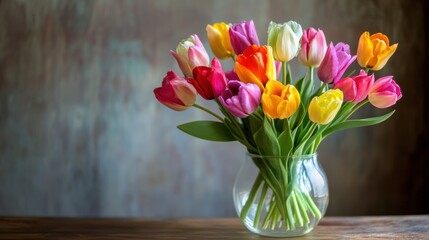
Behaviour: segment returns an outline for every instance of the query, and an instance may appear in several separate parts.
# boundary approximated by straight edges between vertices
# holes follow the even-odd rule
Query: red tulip
[[[188,81],[190,83],[194,86],[197,91],[204,99],[209,100],[219,97],[226,88],[226,78],[225,74],[222,69],[221,65],[218,59],[214,58],[211,63],[211,67],[201,66],[193,68],[193,78],[189,78]]]

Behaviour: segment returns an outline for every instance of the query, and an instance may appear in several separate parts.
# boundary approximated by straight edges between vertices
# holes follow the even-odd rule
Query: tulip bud
[[[318,124],[325,125],[329,123],[333,120],[340,109],[343,101],[343,92],[338,89],[332,89],[325,92],[321,95],[317,97],[317,96],[312,99],[309,105],[308,110],[309,117],[311,121]]]
[[[325,55],[327,48],[324,32],[320,29],[316,31],[314,28],[309,28],[303,31],[303,35],[301,39],[301,49],[298,56],[299,61],[304,65],[310,67],[318,67],[322,61]]]
[[[203,45],[199,39],[197,35],[191,35],[190,37],[181,41],[176,48],[176,52],[170,51],[177,61],[179,66],[183,73],[187,77],[192,77],[192,72],[194,67],[201,66],[209,66],[209,57]]]
[[[234,54],[232,47],[230,38],[229,33],[230,24],[227,24],[223,22],[219,23],[216,23],[212,25],[207,25],[206,29],[210,46],[214,55],[220,59],[231,58]]]
[[[250,21],[243,21],[237,24],[233,24],[229,29],[229,33],[232,46],[236,55],[242,54],[246,48],[247,48],[252,45],[256,45],[259,46],[259,41],[254,23],[251,19]]]
[[[344,96],[344,101],[358,103],[364,100],[368,95],[369,90],[374,83],[374,74],[368,76],[364,70],[361,70],[359,75],[346,78],[340,80],[335,83],[334,86],[335,89],[339,89],[343,92]]]
[[[261,93],[259,87],[255,84],[249,83],[245,84],[237,80],[232,80],[228,82],[228,87],[221,95],[218,99],[225,108],[235,116],[240,118],[244,118],[248,116],[253,113],[258,106],[261,100]]]
[[[332,82],[336,83],[342,76],[346,70],[352,63],[356,58],[356,56],[351,56],[350,51],[349,45],[345,44],[341,42],[334,46],[331,42],[327,50],[324,58],[319,67],[318,72],[318,76],[320,80],[326,83],[332,83]]]
[[[359,40],[358,48],[357,53],[357,60],[360,66],[365,67],[363,68],[368,68],[375,71],[383,68],[389,59],[395,52],[398,44],[394,44],[389,47],[389,40],[387,36],[381,33],[377,33],[370,36],[369,32],[364,32],[361,36]]]
[[[288,118],[295,113],[298,109],[300,105],[300,95],[298,91],[294,86],[289,84],[285,86],[281,83],[276,80],[269,80],[266,85],[264,92],[262,95],[262,106],[264,113],[270,117],[275,119],[277,118],[281,119]]]
[[[162,81],[162,86],[154,89],[154,93],[157,100],[164,105],[174,110],[178,111],[182,111],[192,106],[195,102],[197,93],[194,87],[183,78],[178,75],[173,71],[169,71]]]
[[[281,24],[270,22],[268,33],[268,45],[273,48],[273,53],[275,60],[285,62],[287,62],[294,58],[298,53],[300,45],[300,40],[302,36],[302,30],[301,26],[297,23],[293,21],[289,21],[289,22]]]
[[[218,59],[214,57],[211,67],[201,66],[195,67],[193,71],[193,78],[189,78],[188,81],[190,83],[194,86],[197,91],[204,99],[209,100],[219,97],[226,88],[226,78],[225,74],[222,69],[222,67]]]
[[[391,106],[395,104],[398,100],[402,98],[401,90],[398,84],[393,80],[393,76],[386,76],[377,80],[371,88],[369,92],[368,98],[370,103],[374,106],[378,108],[386,108]]]

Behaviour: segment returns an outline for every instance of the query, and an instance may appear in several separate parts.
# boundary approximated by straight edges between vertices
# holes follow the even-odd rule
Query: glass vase
[[[275,237],[289,237],[300,236],[309,233],[318,223],[325,213],[329,199],[327,178],[324,171],[318,161],[317,154],[305,155],[288,157],[274,156],[266,156],[247,154],[246,158],[241,167],[235,181],[233,189],[233,196],[236,211],[246,228],[252,232],[261,235]]]

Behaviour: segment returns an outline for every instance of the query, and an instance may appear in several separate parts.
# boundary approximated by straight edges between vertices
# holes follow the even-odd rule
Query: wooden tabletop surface
[[[24,217],[0,217],[0,239],[129,239],[250,239],[274,239],[256,235],[247,231],[238,218],[199,218],[177,219],[150,219],[128,218],[46,218]],[[325,217],[313,231],[299,239],[429,239],[429,215],[415,215],[413,216],[354,217]]]

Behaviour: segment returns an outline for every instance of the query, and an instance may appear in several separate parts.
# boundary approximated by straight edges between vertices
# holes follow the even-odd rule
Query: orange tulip
[[[292,85],[288,84],[286,86],[276,80],[269,80],[266,85],[264,92],[262,96],[262,107],[265,114],[272,118],[279,118],[281,119],[288,118],[295,113],[298,109],[300,105],[300,95],[297,89]]]
[[[235,70],[240,80],[245,83],[252,83],[257,84],[262,93],[266,84],[269,80],[276,79],[276,69],[273,54],[272,48],[269,46],[261,46],[251,45],[241,54],[237,57],[235,65]]]
[[[387,36],[381,33],[377,33],[370,36],[369,32],[364,32],[361,36],[359,40],[358,48],[357,53],[357,60],[360,66],[374,70],[379,70],[383,68],[389,59],[394,53],[397,47],[398,43],[389,46],[389,40]]]

